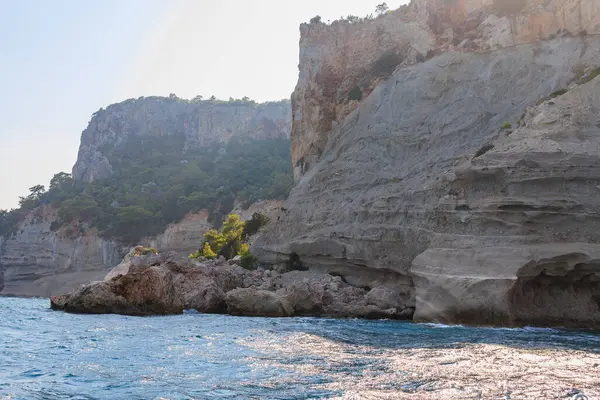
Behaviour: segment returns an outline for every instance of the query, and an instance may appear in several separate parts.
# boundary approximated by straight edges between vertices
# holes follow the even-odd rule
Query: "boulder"
[[[67,301],[68,297],[64,295],[60,295],[58,296],[51,296],[50,300],[51,302],[51,309],[58,311],[64,311],[64,308]]]
[[[225,292],[240,286],[243,281],[244,270],[238,267],[233,268],[222,264],[222,260],[201,264],[197,264],[172,252],[159,255],[133,256],[129,254],[120,265],[111,271],[103,281],[89,284],[65,296],[56,297],[50,301],[53,309],[76,313],[113,313],[129,315],[161,315],[182,313],[184,309],[195,309],[201,312],[210,313],[226,312]]]
[[[138,265],[130,269],[128,274],[119,276],[108,281],[94,283],[77,290],[69,295],[64,306],[65,311],[75,313],[105,314],[110,313],[130,315],[157,315],[178,314],[183,312],[184,307],[180,297],[174,287],[172,274],[167,269],[146,264],[147,265]]]
[[[323,300],[325,289],[322,283],[312,282],[305,280],[299,282],[295,282],[290,286],[283,289],[284,296],[288,303],[292,305],[295,315],[318,315],[322,313],[323,307]]]
[[[289,317],[293,315],[294,309],[287,299],[274,292],[249,288],[240,288],[228,292],[226,296],[227,309],[230,314],[235,315],[270,317]]]
[[[199,312],[204,313],[225,313],[227,309],[225,299],[225,292],[217,284],[214,280],[205,280],[196,288],[190,291],[182,292],[183,300],[186,309],[194,309]]]

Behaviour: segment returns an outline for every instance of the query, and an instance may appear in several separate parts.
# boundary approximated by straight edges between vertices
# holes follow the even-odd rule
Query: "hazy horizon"
[[[99,4],[69,0],[58,0],[54,2],[0,0],[3,10],[0,20],[0,57],[6,70],[0,79],[4,89],[0,95],[0,120],[4,122],[0,134],[0,147],[3,151],[0,163],[1,178],[0,209],[17,208],[19,196],[27,196],[29,187],[39,184],[47,185],[53,175],[61,171],[70,172],[76,159],[81,133],[96,110],[131,98],[175,94],[182,98],[192,98],[198,95],[223,99],[248,97],[259,102],[289,99],[297,80],[299,25],[318,14],[327,22],[350,14],[362,16],[372,13],[381,0],[310,0],[282,5],[274,0],[241,1],[149,0],[105,0]],[[388,2],[395,9],[406,1]]]

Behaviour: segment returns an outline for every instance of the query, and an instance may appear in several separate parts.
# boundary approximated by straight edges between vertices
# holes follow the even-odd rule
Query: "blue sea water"
[[[379,389],[400,393],[410,393],[423,384],[415,374],[401,374],[384,356],[390,352],[420,351],[425,353],[480,344],[502,345],[517,349],[555,349],[569,351],[578,350],[595,355],[600,354],[600,335],[590,333],[543,329],[480,329],[381,321],[343,320],[301,318],[291,319],[246,318],[188,313],[179,316],[142,318],[111,315],[73,315],[49,310],[49,300],[0,298],[0,399],[309,399],[342,397],[351,385],[360,399]]]

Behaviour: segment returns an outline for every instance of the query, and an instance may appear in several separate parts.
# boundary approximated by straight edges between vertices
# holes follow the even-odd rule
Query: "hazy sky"
[[[180,97],[191,98],[197,95],[240,98],[246,96],[261,101],[289,98],[297,80],[299,25],[318,14],[326,21],[350,14],[362,16],[373,12],[380,0],[304,0],[298,1],[256,0],[0,0],[0,154],[0,208],[16,207],[18,195],[27,195],[29,186],[47,184],[53,174],[62,171],[70,172],[75,161],[81,132],[86,126],[92,113],[110,104],[134,97],[175,93]],[[387,1],[390,7],[396,7],[405,1]]]

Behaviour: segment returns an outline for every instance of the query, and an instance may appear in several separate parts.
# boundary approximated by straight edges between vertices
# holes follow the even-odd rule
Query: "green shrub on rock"
[[[251,219],[245,222],[245,224],[242,235],[243,239],[247,240],[251,236],[255,235],[262,227],[269,223],[269,218],[262,214],[257,212],[252,215]]]
[[[258,260],[256,256],[250,252],[250,248],[247,243],[243,243],[240,248],[239,255],[241,258],[241,266],[246,269],[251,270],[255,270],[258,264]]]
[[[351,101],[358,101],[362,100],[363,94],[363,92],[359,86],[355,86],[348,94],[348,99]]]

